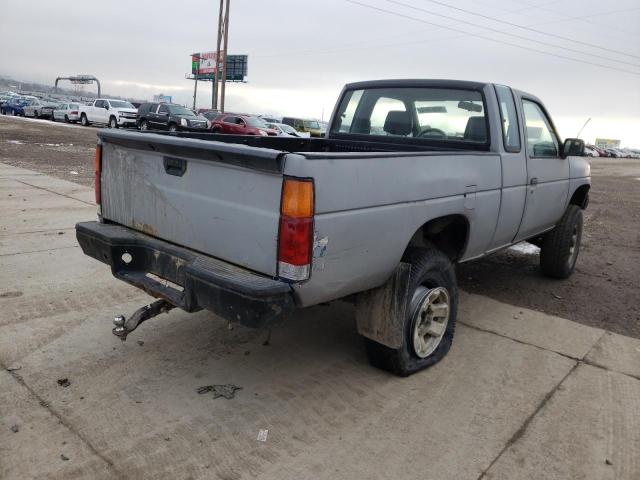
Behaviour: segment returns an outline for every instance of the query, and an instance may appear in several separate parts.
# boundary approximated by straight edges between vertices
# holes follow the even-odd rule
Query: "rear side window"
[[[511,89],[505,86],[495,85],[496,92],[500,109],[503,140],[505,151],[512,152],[520,152],[521,148],[520,134],[519,130],[518,119],[515,102]]]

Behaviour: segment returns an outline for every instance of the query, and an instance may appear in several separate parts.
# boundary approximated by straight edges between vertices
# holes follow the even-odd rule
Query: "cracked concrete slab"
[[[45,407],[41,406],[38,399],[6,371],[0,371],[0,479],[38,479],[67,480],[92,478],[97,480],[114,478],[114,470],[84,442]]]
[[[633,338],[607,332],[588,354],[586,358],[587,362],[612,370],[630,375],[640,380],[640,340]]]
[[[640,397],[626,376],[590,366],[587,374],[569,357],[582,358],[603,335],[602,331],[473,295],[461,295],[460,318],[471,326],[460,325],[450,354],[435,367],[402,380],[368,366],[362,342],[355,332],[353,308],[344,302],[307,309],[274,329],[269,346],[263,345],[267,332],[239,327],[229,330],[225,321],[206,311],[190,314],[177,310],[149,321],[122,343],[110,333],[113,314],[129,314],[150,299],[142,292],[112,278],[109,267],[83,255],[79,248],[52,240],[34,229],[5,242],[10,235],[0,235],[0,246],[15,254],[0,256],[0,364],[21,368],[10,375],[0,371],[0,478],[264,478],[268,479],[437,478],[476,479],[495,461],[489,475],[512,471],[511,479],[537,477],[530,467],[511,470],[510,458],[523,443],[532,449],[531,462],[543,461],[549,447],[570,455],[574,435],[581,435],[569,468],[551,453],[545,466],[551,474],[580,472],[580,455],[601,451],[603,443],[621,453],[611,460],[620,464],[620,479],[636,468],[621,443],[638,441],[623,424]],[[586,360],[625,372],[635,372],[633,344],[622,338],[603,338]],[[41,188],[61,188],[63,192],[89,198],[93,190],[37,177],[40,189],[20,183],[0,183],[42,201],[68,201]],[[196,394],[199,386],[230,383],[242,387],[231,401]],[[4,221],[9,229],[25,223],[43,227],[37,209]],[[74,215],[61,212],[54,219],[73,236]],[[19,420],[30,436],[18,437],[2,422]],[[256,441],[259,430],[269,430],[267,442]],[[62,441],[70,446],[70,454],[58,451]],[[71,384],[65,388],[56,381],[67,377]],[[0,167],[0,179],[12,175]],[[27,172],[13,172],[26,182]],[[63,453],[71,460],[57,462]],[[95,208],[85,208],[94,219]],[[571,372],[560,389],[553,390]],[[634,418],[625,424],[635,428]],[[601,475],[600,465],[591,470]]]
[[[519,341],[557,352],[581,360],[604,333],[603,330],[578,324],[562,318],[527,309],[511,306],[489,298],[461,292],[459,314],[461,321],[471,326],[496,333]]]
[[[640,394],[640,381],[628,376],[583,364],[568,378],[534,419],[522,438],[508,449],[487,473],[486,478],[493,480],[511,480],[521,478],[543,478],[547,480],[586,479],[596,479],[637,480],[640,476]]]

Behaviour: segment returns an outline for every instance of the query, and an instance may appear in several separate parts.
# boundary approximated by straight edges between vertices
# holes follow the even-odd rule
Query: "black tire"
[[[448,352],[452,344],[457,314],[458,292],[456,277],[454,267],[450,259],[442,252],[434,248],[409,248],[405,254],[402,261],[411,264],[411,269],[409,285],[409,303],[404,324],[404,345],[398,349],[392,349],[369,339],[365,339],[367,355],[371,365],[403,377],[407,376],[431,366],[440,361]],[[433,352],[424,358],[420,358],[416,353],[413,346],[413,332],[415,311],[410,311],[411,300],[417,290],[421,286],[431,289],[444,286],[449,295],[449,317],[445,332],[442,336],[440,342]]]
[[[573,273],[579,252],[583,228],[583,216],[582,209],[578,206],[571,203],[554,229],[544,235],[541,247],[540,258],[540,265],[542,270],[545,275],[553,278],[566,279]]]
[[[39,115],[39,114],[37,110],[34,110],[34,118],[36,119],[40,118]]]
[[[18,114],[16,110],[14,109],[12,112],[13,116],[17,116]]]
[[[70,121],[68,117],[69,116],[65,114],[64,121],[64,123],[70,123]]]
[[[142,120],[140,123],[140,129],[141,131],[145,131],[149,129],[149,126],[147,120]]]
[[[90,124],[86,116],[87,115],[83,113],[81,116],[81,122],[82,126],[89,126]]]
[[[109,128],[117,129],[118,128],[118,124],[117,120],[115,116],[110,116],[108,124]]]
[[[169,123],[169,131],[172,132],[177,132],[178,129],[176,124],[175,123],[171,123],[170,125]]]

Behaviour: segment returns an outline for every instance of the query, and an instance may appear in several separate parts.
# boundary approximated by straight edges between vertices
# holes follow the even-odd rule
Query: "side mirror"
[[[105,110],[109,110],[109,105],[104,105]]]
[[[563,149],[563,158],[570,156],[583,156],[585,149],[585,144],[583,140],[576,138],[568,138],[564,140]]]

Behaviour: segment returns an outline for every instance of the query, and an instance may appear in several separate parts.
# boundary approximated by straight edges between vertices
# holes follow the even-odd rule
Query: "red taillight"
[[[94,164],[94,180],[95,200],[97,205],[101,205],[101,159],[102,149],[100,143],[96,147],[95,157]]]
[[[69,113],[72,115],[78,115],[78,111],[70,111]]]
[[[304,280],[309,278],[312,263],[314,198],[313,180],[303,180],[286,178],[283,185],[278,246],[278,266],[279,276],[291,280]]]

